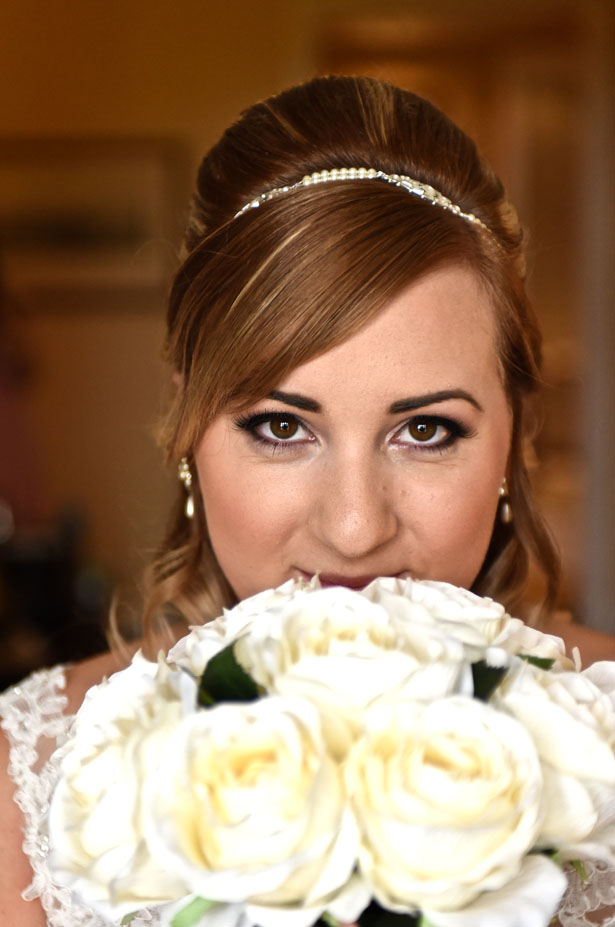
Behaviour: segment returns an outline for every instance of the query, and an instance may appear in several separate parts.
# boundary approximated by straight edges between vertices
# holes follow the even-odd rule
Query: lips
[[[359,590],[364,588],[377,577],[373,575],[353,577],[331,574],[319,574],[319,580],[322,587],[341,586],[346,588]]]

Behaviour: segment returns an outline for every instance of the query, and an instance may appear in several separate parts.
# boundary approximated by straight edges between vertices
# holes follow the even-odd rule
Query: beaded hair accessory
[[[486,225],[475,214],[463,212],[461,208],[433,187],[404,175],[388,174],[379,170],[363,168],[342,168],[316,172],[305,176],[295,184],[271,189],[246,204],[235,214],[234,218],[273,199],[298,189],[324,183],[351,180],[380,180],[400,188],[432,204],[448,211],[471,223],[490,231]]]

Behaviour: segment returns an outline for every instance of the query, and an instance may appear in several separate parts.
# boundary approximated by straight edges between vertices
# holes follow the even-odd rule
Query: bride
[[[524,288],[523,236],[501,184],[477,154],[474,144],[435,107],[410,93],[368,78],[321,78],[250,108],[202,161],[185,241],[185,256],[170,293],[166,350],[178,389],[160,435],[167,458],[179,466],[180,494],[171,527],[151,567],[144,625],[144,646],[154,649],[164,631],[179,637],[183,624],[206,622],[237,600],[288,580],[320,574],[321,583],[361,588],[379,574],[446,581],[498,599],[513,613],[519,608],[531,563],[544,577],[541,613],[549,614],[557,589],[557,556],[532,499],[524,457],[532,432],[532,402],[540,382],[540,333]],[[0,698],[6,734],[0,807],[3,824],[3,855],[0,870],[0,919],[17,927],[99,925],[102,921],[51,885],[37,828],[54,782],[54,764],[45,764],[89,687],[123,664],[115,651],[85,664],[38,673]]]

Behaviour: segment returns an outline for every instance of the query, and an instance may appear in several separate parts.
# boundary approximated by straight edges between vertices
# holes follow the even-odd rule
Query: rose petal
[[[434,908],[424,909],[423,914],[434,927],[544,927],[548,925],[566,889],[567,881],[562,871],[543,855],[530,855],[523,860],[518,876],[499,889],[481,894],[477,899],[461,910],[444,912]]]

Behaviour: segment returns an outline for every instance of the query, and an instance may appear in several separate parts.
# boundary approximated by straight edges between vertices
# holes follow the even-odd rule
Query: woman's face
[[[486,555],[498,504],[498,490],[506,471],[511,435],[511,415],[499,370],[495,344],[494,309],[470,269],[455,267],[434,271],[402,292],[373,321],[342,344],[296,368],[276,389],[242,414],[222,414],[206,430],[196,450],[195,459],[212,543],[221,568],[240,599],[293,578],[309,577],[318,572],[323,583],[361,587],[378,575],[401,575],[471,586]]]

